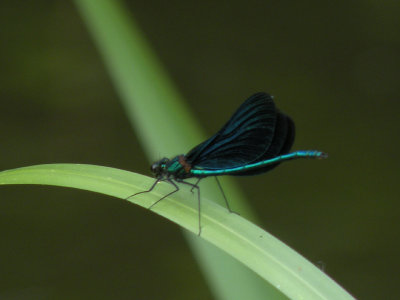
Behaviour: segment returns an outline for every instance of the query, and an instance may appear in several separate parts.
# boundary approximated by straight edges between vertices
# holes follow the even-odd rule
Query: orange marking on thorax
[[[192,167],[186,160],[185,156],[184,155],[180,155],[178,161],[182,166],[187,174],[188,173],[189,173]]]

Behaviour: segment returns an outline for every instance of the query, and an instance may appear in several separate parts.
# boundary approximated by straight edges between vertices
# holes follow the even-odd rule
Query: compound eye
[[[152,164],[150,168],[151,172],[155,173],[156,172],[158,168],[158,164],[154,163],[155,164]]]

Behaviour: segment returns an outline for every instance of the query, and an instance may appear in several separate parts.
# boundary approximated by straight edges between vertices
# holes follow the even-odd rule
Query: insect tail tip
[[[318,154],[318,159],[324,159],[328,158],[328,153],[322,152],[320,152],[319,156]]]

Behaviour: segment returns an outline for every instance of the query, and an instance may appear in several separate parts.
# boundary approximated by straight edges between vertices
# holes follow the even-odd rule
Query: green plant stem
[[[104,0],[100,1],[86,0],[76,0],[75,2],[100,52],[116,88],[120,95],[127,114],[132,123],[150,160],[158,159],[160,154],[164,156],[170,156],[185,152],[202,140],[203,136],[199,128],[193,121],[194,119],[178,93],[164,71],[132,19],[128,16],[127,11],[118,1]],[[285,297],[281,294],[277,294],[277,288],[289,297],[296,297],[300,295],[300,285],[298,291],[288,288],[282,282],[289,282],[293,277],[284,278],[266,265],[264,271],[273,275],[273,279],[268,280],[273,284],[262,281],[259,276],[251,272],[239,262],[193,235],[185,235],[197,258],[202,269],[216,296],[221,299],[279,299]],[[223,183],[234,210],[239,211],[242,215],[254,220],[254,215],[238,191],[227,179]],[[333,290],[341,290],[340,295],[344,295],[340,287],[333,285],[331,280],[320,272],[316,281],[303,281],[308,290],[320,290],[320,287],[330,286],[325,292],[311,293],[315,295],[331,295]],[[221,196],[215,185],[202,184],[202,198],[217,199]],[[296,261],[300,256],[288,248],[278,250],[283,253],[289,253],[283,260]],[[226,242],[225,238],[221,235],[220,243]],[[285,265],[285,261],[279,261],[280,265]],[[271,251],[276,251],[271,243]],[[206,239],[208,233],[204,232]],[[241,246],[246,247],[247,242]],[[248,260],[254,259],[250,256]]]
[[[160,158],[160,156],[170,156],[185,152],[204,138],[192,115],[161,66],[136,25],[123,6],[117,1],[104,0],[100,1],[84,0],[76,0],[75,2],[93,38],[109,72],[131,123],[141,142],[150,162]],[[269,295],[276,299],[284,299],[283,294],[279,297],[275,288],[262,280],[237,261],[213,246],[207,244],[193,236],[184,233],[186,238],[196,257],[207,281],[215,296],[220,299],[260,299]],[[223,179],[222,183],[233,208],[243,216],[255,220],[254,215],[238,190],[230,181]],[[220,192],[216,186],[205,181],[201,185],[202,197],[213,199],[220,199]]]

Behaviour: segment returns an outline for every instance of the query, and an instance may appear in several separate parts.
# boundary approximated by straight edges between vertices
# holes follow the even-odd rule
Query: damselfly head
[[[154,177],[159,178],[163,176],[165,172],[165,167],[166,163],[170,160],[167,158],[162,158],[161,160],[154,162],[151,166],[151,172],[156,176]]]

